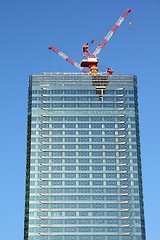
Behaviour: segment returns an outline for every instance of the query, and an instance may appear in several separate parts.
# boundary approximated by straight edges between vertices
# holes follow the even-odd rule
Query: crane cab
[[[80,64],[82,66],[80,67],[85,67],[90,69],[91,74],[95,74],[98,73],[98,69],[97,65],[99,61],[98,58],[93,57],[91,58],[83,59]]]

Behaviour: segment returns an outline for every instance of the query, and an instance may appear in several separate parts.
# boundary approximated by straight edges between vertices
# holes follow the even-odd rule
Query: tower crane
[[[65,60],[76,67],[83,72],[86,73],[91,73],[92,75],[96,75],[98,72],[98,64],[99,60],[97,56],[113,35],[131,11],[131,9],[128,9],[124,11],[124,12],[116,22],[108,33],[97,47],[93,53],[92,54],[89,50],[89,45],[88,43],[83,45],[82,49],[85,58],[82,60],[80,64],[73,60],[68,56],[56,48],[52,46],[49,46],[49,49],[53,51]],[[111,68],[108,68],[107,72],[110,76],[113,72]],[[90,70],[90,72],[89,71],[85,68],[89,68]]]

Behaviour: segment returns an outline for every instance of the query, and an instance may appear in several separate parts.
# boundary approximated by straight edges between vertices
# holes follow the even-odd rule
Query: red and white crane
[[[90,73],[93,74],[93,75],[98,73],[98,64],[99,60],[97,57],[97,56],[101,51],[102,49],[110,39],[125,19],[131,10],[132,9],[127,9],[120,17],[108,33],[97,47],[93,53],[90,53],[89,49],[89,45],[88,43],[84,45],[82,49],[84,54],[85,59],[82,60],[80,64],[73,60],[68,56],[56,48],[52,46],[49,46],[49,49],[53,51],[71,64],[78,68],[80,70],[85,73],[89,73],[89,71],[85,68],[89,68],[90,69]],[[108,72],[107,70],[108,75],[110,75],[113,73],[112,69],[108,68]]]

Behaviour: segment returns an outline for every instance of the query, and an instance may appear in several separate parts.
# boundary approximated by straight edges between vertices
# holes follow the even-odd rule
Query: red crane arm
[[[93,52],[93,56],[95,57],[99,54],[101,50],[106,44],[110,39],[114,33],[115,33],[118,28],[122,23],[127,16],[130,11],[131,13],[131,9],[127,9],[120,17],[108,33],[104,38],[101,43],[97,46],[96,50]]]
[[[56,48],[52,46],[49,46],[49,50],[51,50],[57,54],[61,57],[68,62],[73,65],[80,70],[85,73],[86,73],[90,72],[86,69],[80,66],[80,64],[71,59],[71,58],[64,53],[59,50]]]

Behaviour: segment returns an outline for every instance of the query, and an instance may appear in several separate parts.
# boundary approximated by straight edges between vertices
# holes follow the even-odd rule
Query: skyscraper
[[[145,231],[143,203],[141,165],[137,97],[137,81],[135,75],[114,75],[108,76],[101,74],[95,76],[73,73],[44,73],[30,76],[29,81],[28,110],[28,127],[27,150],[26,177],[25,218],[24,240],[145,240]]]

